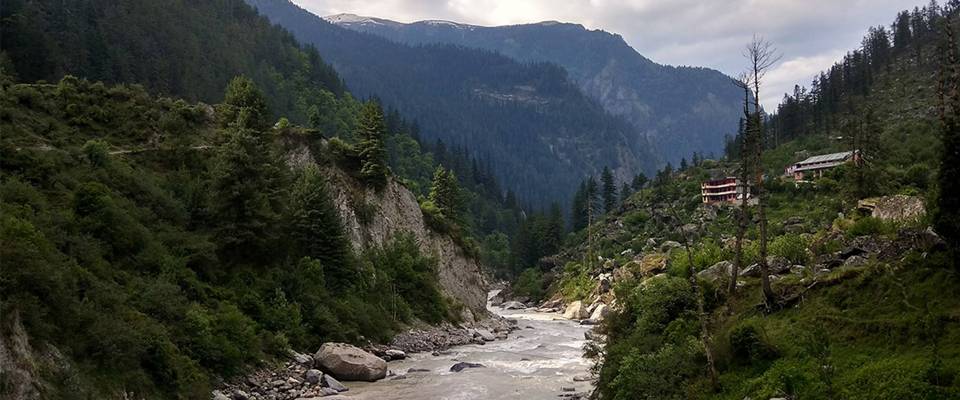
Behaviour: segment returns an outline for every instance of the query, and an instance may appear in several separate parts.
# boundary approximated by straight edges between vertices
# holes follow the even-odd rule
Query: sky
[[[766,109],[774,109],[786,92],[792,92],[795,84],[808,86],[814,75],[838,61],[847,51],[857,48],[869,26],[890,25],[898,11],[926,4],[929,0],[292,0],[297,4],[320,16],[346,13],[385,18],[403,22],[437,19],[487,26],[530,23],[552,20],[582,24],[589,29],[598,29],[619,34],[639,53],[661,64],[711,67],[733,76],[745,69],[746,62],[742,54],[744,46],[756,34],[772,42],[781,55],[780,61],[767,75],[760,95]]]

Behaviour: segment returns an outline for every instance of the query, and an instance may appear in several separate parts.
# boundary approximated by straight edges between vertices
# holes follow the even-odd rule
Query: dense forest
[[[729,77],[710,68],[661,65],[649,60],[629,46],[621,36],[600,30],[589,30],[578,24],[549,21],[540,23],[487,27],[448,22],[422,21],[406,24],[387,20],[346,15],[339,19],[335,16],[328,18],[338,25],[411,45],[448,44],[495,51],[521,62],[551,62],[563,67],[586,95],[596,100],[610,113],[623,117],[638,129],[638,138],[647,137],[666,161],[676,163],[695,152],[721,154],[724,135],[735,132],[740,92],[729,84]]]
[[[139,0],[63,2],[11,0],[0,5],[0,17],[3,21],[0,44],[18,79],[24,82],[47,81],[56,83],[65,73],[107,83],[137,83],[156,93],[181,97],[190,101],[217,102],[222,99],[223,89],[236,74],[248,75],[261,86],[274,117],[281,115],[304,124],[311,114],[329,111],[346,90],[339,76],[320,56],[315,49],[299,45],[289,33],[272,25],[247,6],[236,1],[226,0],[174,6],[161,2]],[[188,27],[207,27],[193,30]]]
[[[417,120],[421,137],[429,141],[441,140],[453,147],[465,146],[491,163],[504,188],[512,189],[520,200],[544,208],[554,201],[568,201],[579,180],[609,166],[624,180],[638,172],[650,172],[661,162],[648,142],[627,120],[607,114],[600,104],[584,95],[563,69],[553,64],[541,63],[524,64],[491,51],[446,45],[407,46],[380,37],[338,27],[285,0],[250,0],[251,4],[276,23],[287,28],[304,42],[313,44],[334,64],[355,94],[362,96],[375,95],[387,106]]]
[[[413,237],[400,235],[379,247],[358,251],[351,245],[332,199],[323,168],[342,168],[361,186],[376,188],[396,179],[417,195],[425,220],[437,233],[453,237],[467,255],[483,259],[497,275],[512,276],[514,234],[540,218],[499,183],[490,160],[463,146],[423,138],[418,122],[382,105],[379,100],[357,101],[347,92],[336,72],[309,46],[303,46],[238,0],[189,5],[128,1],[107,6],[99,3],[3,2],[3,51],[0,55],[0,91],[2,246],[3,278],[0,282],[0,311],[5,317],[0,333],[9,338],[21,327],[42,356],[71,368],[40,364],[44,384],[37,388],[46,398],[105,397],[127,390],[144,397],[195,398],[208,396],[212,386],[295,349],[312,349],[327,341],[384,342],[408,323],[459,321],[459,306],[439,291],[437,277],[438,259],[422,252]],[[289,167],[290,145],[310,148],[317,166]],[[557,216],[553,224],[562,235],[564,222]],[[157,62],[157,53],[171,56],[167,62]],[[119,29],[132,26],[157,29]]]

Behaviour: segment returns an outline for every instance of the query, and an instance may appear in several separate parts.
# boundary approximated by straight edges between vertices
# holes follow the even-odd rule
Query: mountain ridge
[[[639,172],[650,173],[662,162],[649,143],[625,120],[606,112],[600,104],[582,93],[563,68],[547,62],[521,62],[489,50],[447,44],[409,45],[388,40],[379,36],[340,27],[286,0],[246,0],[274,23],[284,27],[301,41],[314,45],[344,78],[352,92],[359,97],[376,97],[385,104],[416,120],[424,139],[467,148],[491,160],[500,181],[528,204],[544,208],[551,201],[569,199],[581,177],[597,174],[605,165],[614,169],[620,181],[626,181]]]
[[[456,23],[436,24],[429,20],[404,23],[382,18],[339,14],[323,18],[329,22],[348,29],[373,34],[395,42],[412,45],[449,44],[491,50],[522,62],[551,62],[563,67],[586,95],[597,100],[609,113],[625,118],[639,130],[638,134],[654,142],[667,161],[675,163],[695,152],[706,154],[721,152],[725,135],[734,133],[739,119],[740,93],[725,74],[709,68],[689,66],[674,66],[657,63],[636,51],[621,35],[599,29],[588,29],[580,24],[554,21],[500,26],[484,26]]]

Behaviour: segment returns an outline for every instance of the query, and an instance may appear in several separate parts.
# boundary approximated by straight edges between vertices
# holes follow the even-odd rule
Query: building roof
[[[798,166],[806,164],[820,163],[841,161],[846,159],[853,155],[853,151],[842,152],[822,155],[813,156],[806,159],[797,163]]]

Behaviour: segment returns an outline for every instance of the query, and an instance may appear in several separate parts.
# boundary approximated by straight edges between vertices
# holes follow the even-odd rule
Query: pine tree
[[[612,173],[608,167],[604,167],[601,177],[602,185],[602,198],[605,212],[610,213],[615,210],[617,203],[617,191]]]
[[[937,202],[937,211],[935,215],[935,228],[947,241],[954,252],[960,249],[960,58],[957,53],[957,42],[950,22],[948,18],[942,23],[943,37],[940,52],[942,58],[941,63],[939,89],[942,150],[938,178],[939,188]]]
[[[625,182],[623,182],[620,191],[620,203],[621,205],[625,204],[632,193],[630,186]]]
[[[342,222],[318,168],[312,163],[302,170],[291,191],[290,204],[290,228],[297,249],[300,254],[321,262],[327,282],[331,288],[348,286],[356,276],[349,241],[344,230]]]
[[[231,81],[226,91],[227,104],[221,115],[227,118],[224,143],[217,148],[211,166],[210,201],[212,217],[221,255],[224,259],[234,262],[261,260],[265,257],[270,243],[275,237],[275,230],[280,211],[280,188],[284,180],[284,171],[269,145],[264,140],[264,133],[254,127],[265,127],[266,104],[260,91],[249,79],[240,76]]]
[[[271,158],[270,149],[262,141],[257,132],[247,129],[234,129],[225,133],[228,137],[225,143],[218,147],[212,165],[211,176],[212,180],[210,193],[212,215],[222,257],[231,261],[240,261],[256,259],[264,254],[273,235],[279,211],[275,208],[278,184],[276,174],[280,170]]]
[[[386,151],[384,141],[386,133],[386,126],[382,110],[379,104],[371,101],[364,104],[359,115],[356,135],[359,141],[357,148],[361,162],[360,177],[366,181],[378,185],[384,184],[388,173],[386,162]]]
[[[587,208],[587,204],[586,181],[580,183],[580,185],[573,198],[571,214],[572,230],[575,231],[579,231],[585,228],[587,224],[587,216],[586,212]]]
[[[443,166],[438,166],[435,171],[429,196],[429,200],[438,208],[443,216],[452,221],[459,221],[460,215],[460,209],[462,205],[460,190],[457,179],[453,171],[446,170]]]
[[[228,84],[220,111],[220,121],[222,127],[234,126],[241,128],[263,131],[269,127],[269,113],[264,95],[251,79],[244,76],[237,76]]]
[[[632,181],[631,185],[634,192],[639,191],[644,188],[647,183],[648,179],[646,175],[642,173],[638,173]]]

